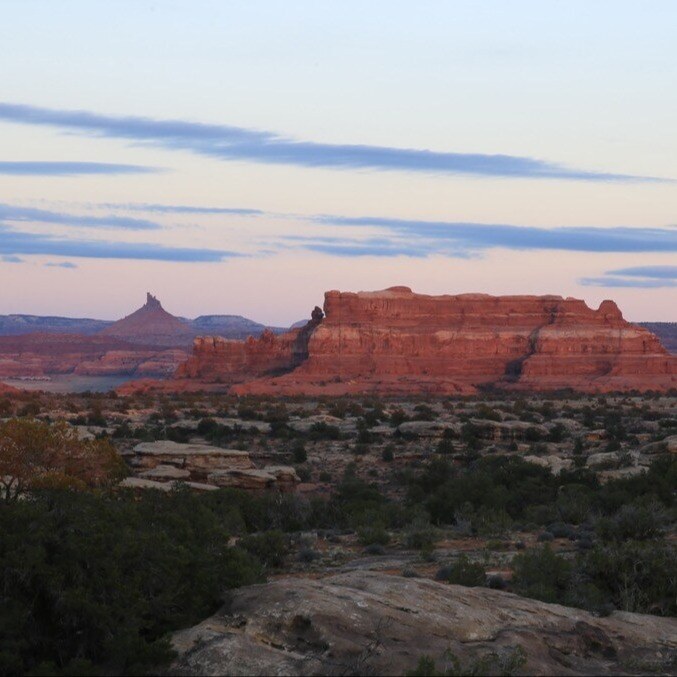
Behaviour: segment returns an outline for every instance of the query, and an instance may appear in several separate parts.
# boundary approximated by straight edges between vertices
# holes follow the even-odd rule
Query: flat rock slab
[[[235,590],[219,612],[195,627],[174,633],[173,645],[179,655],[170,672],[175,675],[318,675],[361,674],[402,675],[414,668],[423,654],[436,660],[438,670],[444,668],[444,652],[450,650],[466,666],[492,652],[501,655],[520,645],[528,659],[517,673],[547,675],[634,674],[652,672],[669,674],[677,645],[677,619],[618,612],[601,619],[581,610],[530,600],[508,593],[481,588],[470,588],[359,570],[317,580],[288,578]]]
[[[155,467],[159,465],[174,465],[192,471],[210,471],[222,469],[246,469],[254,467],[247,451],[226,449],[200,444],[183,444],[165,440],[161,441],[139,443],[134,448],[136,464],[142,467]]]
[[[276,488],[284,491],[293,490],[300,480],[294,468],[290,466],[268,466],[262,469],[244,469],[220,470],[209,474],[208,478],[209,482],[220,487],[229,487],[250,490],[263,490]]]

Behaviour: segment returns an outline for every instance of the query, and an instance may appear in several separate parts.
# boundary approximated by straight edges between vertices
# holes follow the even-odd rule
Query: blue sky
[[[622,0],[578,1],[332,2],[118,1],[106,5],[78,0],[5,0],[0,35],[3,46],[0,99],[0,286],[23,291],[0,296],[0,312],[54,313],[108,317],[124,315],[151,290],[176,314],[241,313],[265,322],[284,324],[304,317],[327,289],[375,289],[403,283],[425,293],[552,293],[585,298],[591,306],[613,297],[631,320],[677,320],[677,136],[672,131],[677,113],[677,61],[674,46],[677,4],[669,0],[641,4]]]

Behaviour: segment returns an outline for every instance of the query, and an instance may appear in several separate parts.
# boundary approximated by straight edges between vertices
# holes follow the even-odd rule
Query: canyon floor
[[[232,546],[246,549],[261,565],[266,582],[227,593],[217,614],[173,635],[174,674],[552,674],[677,674],[675,547],[677,536],[674,496],[677,485],[677,399],[674,395],[544,396],[505,394],[439,399],[277,399],[201,393],[116,395],[112,393],[11,392],[0,400],[0,415],[68,421],[83,439],[109,439],[128,470],[120,488],[142,495],[155,491],[169,496],[187,490],[212,501],[224,491],[225,502],[240,494],[258,502],[255,520],[240,506],[241,516],[227,517]]]

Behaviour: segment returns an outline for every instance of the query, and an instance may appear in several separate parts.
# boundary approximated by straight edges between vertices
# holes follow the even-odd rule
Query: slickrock
[[[382,291],[352,293],[333,291],[325,293],[324,318],[319,310],[305,328],[277,336],[265,332],[260,338],[242,342],[211,338],[197,339],[191,359],[177,370],[176,378],[235,384],[231,391],[237,394],[286,395],[337,395],[371,393],[390,395],[433,394],[471,394],[486,386],[540,391],[567,388],[588,392],[677,389],[677,357],[670,355],[650,331],[625,321],[614,301],[604,301],[596,311],[580,300],[558,296],[494,296],[478,294],[432,296],[417,294],[406,287],[393,287]]]
[[[677,648],[677,620],[616,611],[603,619],[577,609],[548,604],[489,589],[464,587],[373,572],[355,571],[318,580],[287,578],[234,590],[221,610],[199,625],[173,634],[173,646],[179,654],[170,672],[176,675],[289,675],[356,674],[402,675],[415,668],[421,656],[430,656],[442,670],[446,651],[455,654],[467,671],[490,652],[505,657],[518,646],[523,649],[527,662],[517,669],[518,674],[563,675],[669,673]],[[501,671],[496,658],[492,669]]]
[[[196,444],[183,444],[170,441],[157,441],[140,443],[134,447],[134,455],[133,463],[137,468],[151,469],[161,465],[169,465],[185,469],[192,473],[205,474],[216,470],[249,469],[255,467],[246,451],[223,449],[206,445]]]

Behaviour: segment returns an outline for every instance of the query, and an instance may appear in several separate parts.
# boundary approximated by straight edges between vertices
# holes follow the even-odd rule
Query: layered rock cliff
[[[325,293],[325,319],[318,316],[305,327],[277,337],[264,333],[261,338],[242,342],[201,339],[195,345],[193,358],[179,370],[179,377],[240,384],[233,388],[235,393],[335,395],[366,392],[385,394],[436,393],[441,394],[468,394],[488,385],[535,390],[570,388],[591,392],[615,390],[666,390],[677,386],[677,358],[670,356],[653,334],[624,320],[616,304],[605,300],[596,311],[581,300],[556,296],[494,296],[479,294],[432,296],[416,294],[406,287],[393,287],[383,291],[352,293],[332,291]]]
[[[279,335],[274,334],[270,329],[264,330],[259,338],[249,337],[244,341],[235,340],[218,337],[199,337],[194,340],[193,356],[179,367],[175,376],[180,379],[194,379],[232,384],[263,376],[270,376],[287,372],[305,361],[308,357],[308,342],[313,332],[322,320],[323,314],[320,308],[315,308],[309,321],[303,326]]]

